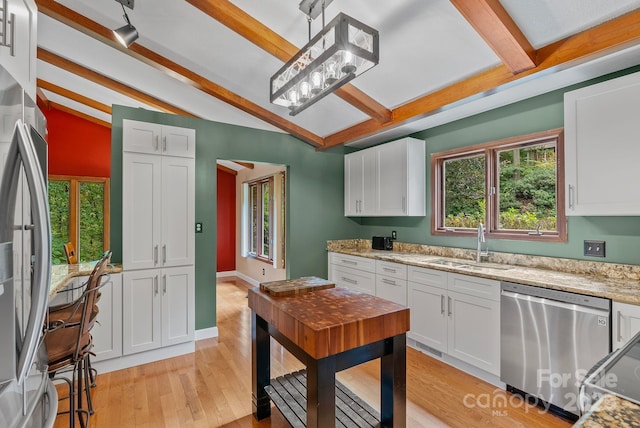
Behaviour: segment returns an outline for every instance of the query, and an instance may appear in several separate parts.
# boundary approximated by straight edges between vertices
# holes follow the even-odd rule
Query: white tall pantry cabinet
[[[195,242],[194,238],[195,184],[195,130],[129,120],[123,120],[123,355],[131,354],[194,340],[195,322],[195,278],[194,265]]]

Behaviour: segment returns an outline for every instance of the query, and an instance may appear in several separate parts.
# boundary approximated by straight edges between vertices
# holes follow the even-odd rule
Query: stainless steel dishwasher
[[[502,282],[501,303],[501,381],[507,384],[507,390],[528,395],[550,410],[571,418],[579,414],[578,401],[580,384],[589,369],[610,352],[611,344],[611,300],[538,287]]]

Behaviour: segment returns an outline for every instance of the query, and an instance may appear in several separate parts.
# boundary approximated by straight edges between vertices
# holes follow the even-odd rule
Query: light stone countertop
[[[394,251],[372,250],[369,240],[342,240],[340,241],[328,241],[327,246],[328,251],[421,267],[469,275],[502,281],[506,281],[607,298],[623,303],[640,304],[640,266],[523,255],[518,254],[492,253],[487,262],[476,263],[474,250],[411,244],[394,243]],[[461,263],[466,266],[459,267],[433,264],[433,262],[442,259]]]
[[[610,394],[606,394],[598,400],[586,414],[575,423],[574,428],[596,428],[619,427],[636,427],[640,426],[640,406],[634,403]]]
[[[69,284],[75,277],[86,276],[90,275],[94,268],[97,261],[90,262],[75,264],[70,264],[52,265],[51,280],[49,294],[49,298],[51,298],[59,291]],[[118,273],[122,272],[122,267],[119,265],[110,265],[106,272],[113,273]]]

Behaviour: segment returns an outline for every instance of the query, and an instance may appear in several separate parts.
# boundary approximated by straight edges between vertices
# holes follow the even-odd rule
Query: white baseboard
[[[218,328],[216,327],[210,327],[212,328],[208,328],[200,329],[195,331],[195,340],[197,341],[205,339],[218,337]]]
[[[93,368],[97,369],[99,374],[123,369],[182,355],[195,352],[195,343],[194,341],[176,345],[157,349],[150,351],[133,354],[101,361],[95,361],[93,358],[91,362]]]
[[[260,282],[240,272],[236,272],[236,275],[237,277],[242,279],[250,284],[255,287],[259,286],[260,284]]]
[[[238,276],[238,275],[237,271],[233,270],[235,271],[231,271],[217,272],[216,275],[217,278],[226,277]]]

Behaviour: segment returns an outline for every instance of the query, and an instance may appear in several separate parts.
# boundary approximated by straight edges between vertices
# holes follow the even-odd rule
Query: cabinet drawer
[[[405,306],[407,305],[407,284],[406,280],[380,275],[376,275],[376,296],[399,304]]]
[[[397,278],[403,280],[407,280],[407,266],[402,264],[396,263],[377,260],[376,263],[376,273],[379,275],[384,275],[390,277]]]
[[[447,272],[438,270],[431,269],[412,266],[408,266],[407,280],[419,284],[445,289],[447,288]]]
[[[374,273],[359,270],[347,267],[335,265],[332,265],[332,279],[337,286],[363,292],[368,294],[375,295],[375,289],[376,277]]]
[[[448,289],[456,292],[496,301],[500,301],[500,285],[499,281],[476,277],[452,273],[449,273],[448,278]]]
[[[376,260],[372,259],[354,256],[343,254],[335,253],[331,253],[331,263],[335,265],[348,267],[373,273],[375,273],[375,264]]]

